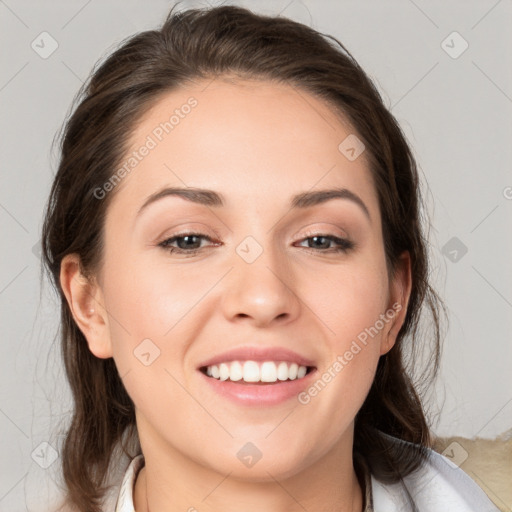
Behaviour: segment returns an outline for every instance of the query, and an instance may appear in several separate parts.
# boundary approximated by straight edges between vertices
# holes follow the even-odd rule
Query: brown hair
[[[366,461],[375,477],[387,482],[395,482],[411,472],[425,459],[431,436],[417,389],[412,381],[407,362],[415,363],[417,350],[429,345],[430,354],[423,384],[430,383],[437,370],[440,354],[440,314],[442,303],[428,282],[427,245],[423,235],[419,181],[415,161],[397,122],[384,105],[376,88],[344,46],[334,38],[286,18],[257,15],[244,8],[222,5],[216,8],[170,12],[161,29],[142,32],[129,38],[94,71],[75,99],[78,104],[66,122],[60,141],[61,158],[48,202],[42,237],[44,263],[61,297],[62,356],[74,401],[74,411],[62,450],[62,467],[68,503],[81,511],[98,512],[106,490],[105,482],[116,450],[121,446],[124,454],[133,456],[140,452],[133,404],[125,389],[113,359],[96,358],[89,350],[86,340],[74,321],[59,282],[60,265],[64,256],[71,253],[79,254],[84,273],[94,274],[102,257],[102,234],[106,211],[115,190],[99,201],[93,193],[113,176],[128,149],[129,138],[141,116],[164,94],[192,80],[230,75],[285,83],[321,98],[346,117],[364,142],[379,200],[386,257],[390,273],[394,272],[400,253],[409,251],[412,264],[412,289],[405,322],[392,349],[380,358],[372,387],[355,421],[354,451]],[[423,309],[431,315],[432,336],[423,335],[419,327]],[[407,441],[408,450],[395,447],[388,436]]]

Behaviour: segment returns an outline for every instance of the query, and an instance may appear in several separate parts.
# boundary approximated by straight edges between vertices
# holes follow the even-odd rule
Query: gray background
[[[511,345],[512,311],[512,239],[510,231],[512,213],[511,136],[512,88],[511,49],[512,3],[508,0],[453,1],[400,0],[381,2],[279,0],[232,2],[263,13],[290,17],[338,38],[349,49],[378,86],[414,148],[424,178],[428,210],[432,218],[431,249],[434,283],[449,307],[450,325],[446,336],[441,375],[433,395],[434,430],[439,435],[496,437],[512,427]],[[136,32],[159,26],[173,1],[56,1],[0,0],[0,34],[3,56],[0,78],[1,129],[0,222],[2,241],[0,276],[1,371],[0,420],[1,433],[0,482],[0,511],[47,510],[58,469],[58,428],[65,424],[71,404],[61,365],[57,333],[58,302],[51,288],[40,283],[39,237],[43,208],[57,164],[57,155],[50,152],[51,143],[70,107],[74,95],[96,61],[108,54],[121,39]],[[39,36],[46,30],[59,46],[47,59],[39,54],[52,48],[49,36]],[[181,8],[208,4],[184,1]]]

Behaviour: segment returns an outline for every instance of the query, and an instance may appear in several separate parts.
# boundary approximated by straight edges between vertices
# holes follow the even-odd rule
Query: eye
[[[202,249],[201,244],[201,239],[203,239],[211,242],[212,240],[209,236],[199,233],[181,233],[183,234],[176,235],[161,242],[158,245],[171,253],[176,253],[190,255],[194,255]]]
[[[351,241],[347,239],[338,237],[332,235],[316,234],[303,239],[301,243],[313,241],[313,245],[305,248],[310,249],[316,252],[347,252],[355,247],[355,244]],[[336,245],[334,247],[330,246],[331,242]]]

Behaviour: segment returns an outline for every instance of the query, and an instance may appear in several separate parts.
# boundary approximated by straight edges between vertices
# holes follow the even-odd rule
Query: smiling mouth
[[[301,379],[316,369],[314,366],[303,366],[296,363],[285,361],[270,361],[258,362],[249,360],[247,361],[232,361],[209,366],[203,366],[199,370],[208,377],[220,381],[225,381],[245,385],[266,385],[283,383]]]

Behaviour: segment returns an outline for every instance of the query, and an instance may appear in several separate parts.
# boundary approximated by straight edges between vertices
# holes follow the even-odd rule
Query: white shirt
[[[371,491],[373,502],[373,512],[500,512],[483,491],[467,474],[442,455],[430,450],[430,456],[428,462],[419,469],[404,478],[404,483],[384,484],[380,482],[371,475]],[[144,465],[144,457],[141,453],[131,461],[123,479],[117,501],[115,512],[135,512],[133,501],[133,491],[137,474]],[[416,509],[412,508],[407,498],[409,492]]]

